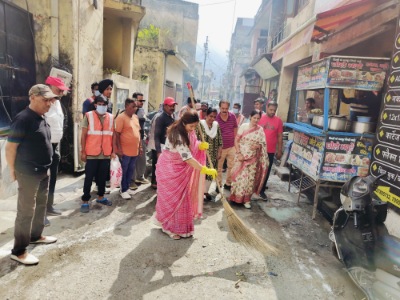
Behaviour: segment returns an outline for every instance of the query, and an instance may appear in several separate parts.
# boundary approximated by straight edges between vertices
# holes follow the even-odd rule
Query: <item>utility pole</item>
[[[203,66],[202,77],[201,92],[200,99],[203,100],[204,88],[205,70],[206,62],[208,54],[208,35],[206,38],[206,42],[204,44],[204,61]]]

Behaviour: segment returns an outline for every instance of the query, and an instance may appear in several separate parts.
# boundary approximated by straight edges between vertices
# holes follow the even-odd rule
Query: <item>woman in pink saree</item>
[[[157,164],[156,172],[157,180],[157,196],[156,213],[155,217],[164,232],[169,235],[172,239],[178,239],[192,236],[194,231],[194,218],[198,213],[198,181],[194,178],[199,178],[199,173],[216,176],[216,170],[204,167],[206,155],[205,151],[208,147],[208,143],[203,143],[198,141],[195,133],[195,129],[199,122],[199,118],[197,112],[186,112],[179,120],[175,122],[168,128],[165,148],[159,158]]]
[[[262,127],[258,126],[257,124],[260,119],[261,115],[260,111],[254,110],[250,116],[250,123],[247,123],[240,126],[235,141],[236,155],[234,165],[232,169],[232,185],[231,194],[228,200],[238,203],[243,203],[246,208],[251,208],[250,201],[253,194],[255,194],[254,199],[262,199],[260,192],[269,163],[266,151],[266,144],[265,135]]]

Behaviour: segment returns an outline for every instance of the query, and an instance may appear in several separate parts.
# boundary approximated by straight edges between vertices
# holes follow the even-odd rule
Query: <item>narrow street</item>
[[[305,299],[363,299],[363,295],[353,284],[339,263],[330,252],[329,223],[319,215],[314,222],[311,218],[311,203],[303,197],[297,207],[297,195],[287,193],[287,182],[283,182],[276,176],[272,176],[268,192],[269,202],[254,202],[251,210],[235,205],[236,212],[268,242],[278,248],[278,255],[264,258],[259,254],[251,252],[234,242],[228,232],[221,202],[205,202],[204,219],[196,223],[194,238],[173,241],[153,224],[151,218],[155,209],[156,195],[150,187],[142,186],[131,201],[122,200],[117,192],[112,192],[113,207],[106,207],[95,204],[89,214],[79,213],[79,206],[83,177],[64,176],[59,182],[56,197],[57,208],[63,210],[63,217],[50,217],[51,225],[45,229],[45,234],[57,235],[58,243],[46,246],[30,246],[29,251],[41,259],[38,266],[26,267],[10,260],[9,255],[13,241],[13,214],[15,210],[15,197],[4,201],[0,222],[0,299],[176,299],[181,296],[187,299]]]

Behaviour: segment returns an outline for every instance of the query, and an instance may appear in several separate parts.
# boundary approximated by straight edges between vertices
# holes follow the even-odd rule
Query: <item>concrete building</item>
[[[227,79],[227,90],[226,99],[229,99],[233,103],[242,103],[245,86],[245,82],[242,75],[248,68],[252,59],[251,50],[251,38],[250,33],[254,25],[254,19],[250,18],[238,18],[235,27],[234,31],[232,34],[229,55],[229,60],[226,81]]]
[[[187,80],[193,82],[199,16],[198,13],[198,4],[179,0],[143,0],[143,5],[146,6],[146,15],[140,24],[141,32],[137,41],[138,46],[135,52],[134,78],[140,80],[144,76],[149,78],[149,99],[150,109],[157,109],[165,97],[169,96],[175,98],[180,107],[188,95],[186,84]]]
[[[127,96],[138,90],[147,94],[147,85],[132,80],[133,54],[139,24],[145,13],[140,0],[125,1],[113,0],[82,1],[78,0],[52,0],[46,1],[0,0],[0,66],[0,82],[5,106],[11,118],[28,104],[28,90],[33,84],[43,82],[53,68],[58,68],[54,74],[64,76],[71,88],[71,93],[62,98],[62,103],[68,116],[68,129],[61,143],[63,168],[72,171],[82,170],[83,166],[79,159],[80,133],[80,122],[82,118],[82,102],[91,95],[90,84],[110,76],[115,82],[113,95],[114,109],[121,105]],[[9,184],[8,171],[2,150],[1,163],[0,197],[6,197],[16,192],[16,184]],[[5,139],[0,141],[0,149],[4,149]]]
[[[299,0],[297,1],[285,1],[285,9],[287,16],[281,25],[281,29],[274,39],[279,42],[272,44],[272,63],[280,62],[282,66],[280,73],[278,88],[278,100],[279,104],[278,115],[285,121],[293,121],[295,100],[295,80],[298,66],[333,54],[340,55],[376,57],[390,57],[399,5],[398,1],[384,0],[371,0],[361,1],[349,0],[335,1],[311,0],[307,1]]]

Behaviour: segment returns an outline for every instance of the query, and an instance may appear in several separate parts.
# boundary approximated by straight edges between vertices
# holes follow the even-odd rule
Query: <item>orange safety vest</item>
[[[102,151],[105,156],[111,155],[112,151],[113,120],[113,115],[109,113],[106,113],[105,118],[102,124],[97,113],[93,111],[90,111],[85,114],[88,120],[88,128],[86,140],[85,151],[87,155],[93,156],[97,156],[101,154]]]

